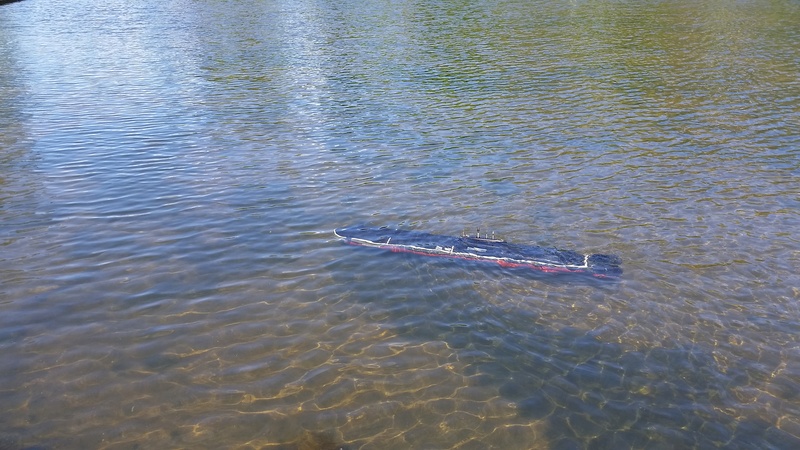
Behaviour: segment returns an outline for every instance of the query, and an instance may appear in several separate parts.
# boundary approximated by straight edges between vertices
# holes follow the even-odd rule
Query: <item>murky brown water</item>
[[[373,1],[88,1],[23,0],[0,9],[0,448],[532,449],[611,448],[797,448],[800,444],[800,182],[800,5],[790,1]],[[531,274],[350,247],[334,240],[333,228],[367,222],[441,234],[492,229],[510,241],[621,255],[626,273],[619,283]]]

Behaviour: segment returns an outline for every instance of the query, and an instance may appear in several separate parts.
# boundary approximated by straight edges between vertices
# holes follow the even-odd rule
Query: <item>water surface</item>
[[[800,5],[791,1],[372,1],[129,0],[91,1],[26,0],[0,7],[0,403],[0,448],[271,448],[275,449],[534,448],[796,448],[800,443],[800,182]],[[349,247],[335,240],[333,228],[365,222],[449,235],[477,229],[495,231],[509,241],[621,255],[626,273],[618,283],[530,274]]]

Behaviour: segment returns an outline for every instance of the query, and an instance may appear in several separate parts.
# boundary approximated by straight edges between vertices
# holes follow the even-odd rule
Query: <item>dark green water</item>
[[[679,449],[688,448],[791,449],[800,447],[800,8],[796,1],[520,1],[132,0],[88,1],[25,0],[0,7],[0,410],[0,448],[465,449]],[[335,240],[332,229],[363,222],[452,235],[480,227],[517,242],[621,255],[625,274],[619,283],[531,274],[349,247]]]

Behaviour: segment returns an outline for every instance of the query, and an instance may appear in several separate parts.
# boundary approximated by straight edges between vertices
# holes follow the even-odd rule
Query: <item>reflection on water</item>
[[[3,246],[0,255],[0,448],[505,448],[794,448],[800,445],[800,289],[800,198],[798,149],[800,8],[791,1],[609,2],[477,2],[177,1],[79,2],[26,1],[0,7],[0,228]],[[341,245],[331,230],[360,222],[452,235],[476,228],[498,232],[511,241],[622,255],[625,273],[619,284],[510,272]]]

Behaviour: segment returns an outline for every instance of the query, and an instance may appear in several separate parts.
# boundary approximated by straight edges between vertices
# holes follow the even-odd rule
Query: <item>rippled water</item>
[[[520,1],[132,0],[25,0],[0,7],[0,322],[0,448],[265,448],[269,449],[796,448],[800,445],[800,82],[800,5],[792,1]],[[480,227],[517,242],[619,254],[626,274],[616,283],[506,271],[341,245],[331,230],[359,222],[453,235]]]

